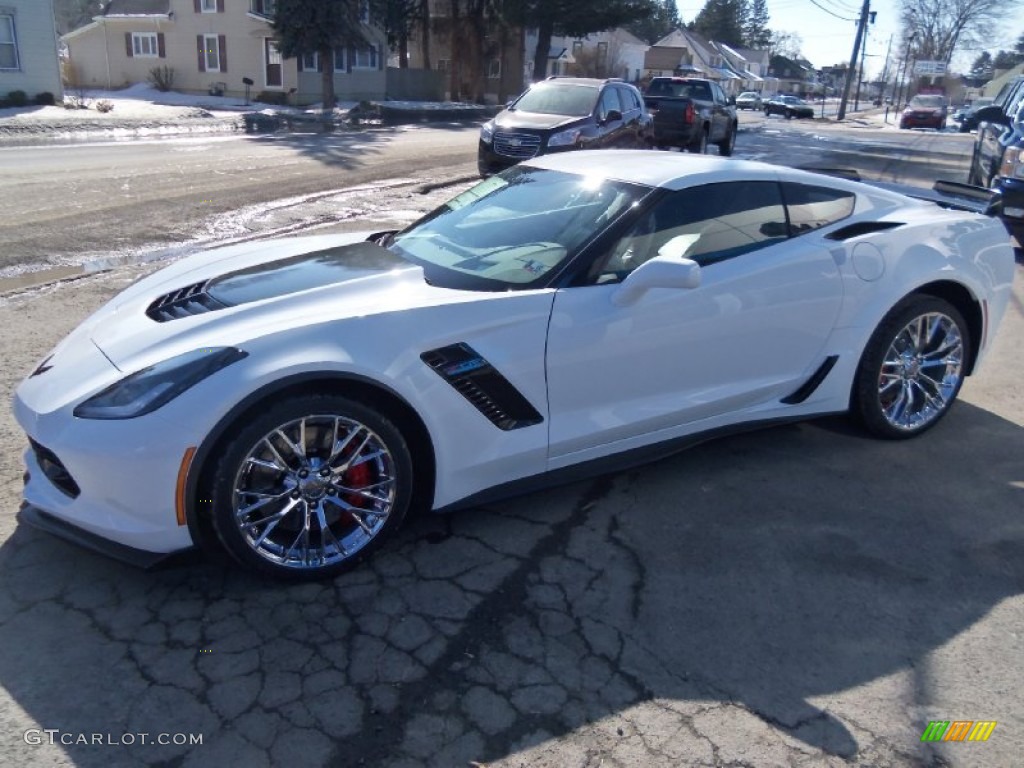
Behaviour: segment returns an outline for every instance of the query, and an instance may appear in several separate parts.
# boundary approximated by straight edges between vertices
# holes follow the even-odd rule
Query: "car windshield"
[[[593,112],[600,92],[598,88],[584,85],[546,82],[533,86],[516,101],[512,108],[518,111],[569,116],[586,116]]]
[[[597,235],[653,190],[649,187],[555,171],[516,166],[475,185],[397,235],[390,241],[389,249],[424,268],[426,279],[433,284],[472,290],[506,290],[538,286],[559,267],[571,259]]]
[[[911,99],[910,106],[917,108],[938,109],[944,107],[946,104],[944,96],[934,95],[917,95]]]
[[[745,99],[750,99],[757,98],[757,94],[753,92],[745,92],[740,94],[738,98]]]
[[[788,104],[795,104],[797,105],[806,103],[802,99],[795,97],[787,96],[782,99]]]

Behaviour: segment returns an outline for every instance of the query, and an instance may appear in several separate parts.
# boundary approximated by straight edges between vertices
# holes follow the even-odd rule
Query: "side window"
[[[717,84],[713,83],[711,85],[713,91],[715,103],[724,104],[726,101],[724,94],[720,87]]]
[[[603,91],[599,108],[599,116],[602,120],[612,109],[620,112],[624,111],[619,101],[616,87],[608,87]]]
[[[691,241],[683,255],[704,267],[748,253],[787,239],[786,217],[779,186],[775,181],[711,184],[672,193],[660,201],[635,224],[612,248],[593,276],[595,282],[609,282],[622,278],[638,266],[656,255],[660,248],[674,238],[684,237]]]
[[[638,108],[632,93],[628,88],[616,86],[623,113],[634,110]]]
[[[791,236],[798,236],[822,227],[830,225],[850,216],[854,210],[856,197],[853,193],[834,189],[794,183],[783,183],[783,193],[789,217]]]

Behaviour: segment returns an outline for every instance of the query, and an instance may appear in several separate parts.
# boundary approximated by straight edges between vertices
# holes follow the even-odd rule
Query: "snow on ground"
[[[279,111],[285,108],[256,103],[245,104],[243,99],[223,96],[219,97],[205,94],[187,94],[173,91],[161,92],[144,82],[119,90],[85,90],[67,89],[65,96],[66,103],[80,100],[89,105],[89,109],[69,109],[62,106],[34,106],[0,109],[0,120],[28,121],[61,120],[76,119],[113,122],[126,119],[169,120],[206,116],[223,117],[272,108]],[[114,106],[111,111],[104,113],[97,111],[96,106],[99,101],[108,101]],[[350,108],[353,104],[339,105],[344,109]]]

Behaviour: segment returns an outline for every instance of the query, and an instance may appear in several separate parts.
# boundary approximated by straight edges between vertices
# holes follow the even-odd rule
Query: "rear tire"
[[[918,294],[908,297],[894,307],[882,320],[865,347],[855,378],[851,401],[851,409],[870,433],[886,439],[904,439],[916,436],[935,425],[948,411],[959,393],[969,360],[971,346],[968,328],[959,311],[947,301],[936,297]]]
[[[737,125],[733,124],[724,140],[718,144],[718,152],[720,156],[731,156],[734,150]]]
[[[708,138],[708,131],[706,127],[700,131],[698,138],[687,147],[689,152],[699,154],[707,154]]]

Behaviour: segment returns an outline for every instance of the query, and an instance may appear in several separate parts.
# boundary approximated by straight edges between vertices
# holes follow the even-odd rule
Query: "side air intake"
[[[464,342],[421,353],[421,359],[498,428],[508,431],[541,423],[543,418],[523,395],[485,359]]]

